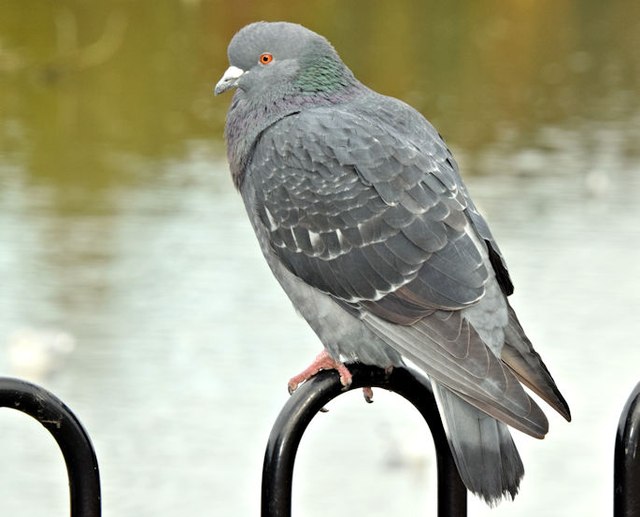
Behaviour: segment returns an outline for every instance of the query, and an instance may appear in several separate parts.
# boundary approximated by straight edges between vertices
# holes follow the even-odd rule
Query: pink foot
[[[288,383],[288,387],[289,393],[293,393],[301,383],[307,380],[318,373],[320,370],[333,369],[337,370],[340,375],[340,380],[343,386],[348,387],[352,381],[352,375],[346,366],[342,363],[338,362],[331,358],[327,351],[323,350],[315,359],[310,366],[297,375],[291,378]]]
[[[288,388],[290,395],[297,389],[299,385],[318,373],[320,370],[333,369],[337,370],[340,375],[340,380],[343,386],[347,387],[351,385],[352,379],[352,374],[344,364],[331,358],[327,351],[323,350],[315,359],[310,366],[297,375],[291,378],[288,383]],[[373,403],[373,391],[371,387],[363,387],[363,393],[366,403]]]

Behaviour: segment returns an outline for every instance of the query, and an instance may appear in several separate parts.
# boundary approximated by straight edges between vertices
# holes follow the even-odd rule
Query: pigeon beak
[[[216,85],[214,89],[214,94],[217,95],[223,93],[231,88],[236,86],[238,79],[246,72],[239,68],[234,66],[230,66],[225,72],[220,80]]]

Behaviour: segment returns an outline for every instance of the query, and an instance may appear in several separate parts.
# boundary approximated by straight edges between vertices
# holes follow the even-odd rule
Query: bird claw
[[[291,395],[295,392],[299,385],[299,382],[296,382],[294,379],[296,378],[293,378],[289,380],[287,388],[288,388],[289,395]]]
[[[371,387],[363,387],[362,389],[364,398],[367,403],[373,403],[373,391]]]
[[[336,370],[339,374],[341,383],[346,389],[352,384],[352,374],[344,364],[333,359],[326,350],[323,350],[308,367],[297,375],[291,378],[288,383],[288,390],[291,395],[299,386],[299,385],[315,375],[321,370],[332,369]]]
[[[302,383],[317,374],[320,370],[333,369],[339,373],[341,385],[345,388],[349,388],[352,383],[352,375],[348,368],[343,363],[336,361],[330,356],[325,349],[315,359],[310,366],[297,375],[291,378],[288,383],[288,391],[291,396]],[[363,392],[364,398],[367,403],[373,403],[373,391],[371,387],[364,387]],[[323,407],[320,412],[328,411]]]

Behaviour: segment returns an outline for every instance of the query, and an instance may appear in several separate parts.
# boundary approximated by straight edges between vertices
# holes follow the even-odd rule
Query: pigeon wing
[[[245,180],[253,182],[257,197],[256,214],[268,231],[273,250],[288,269],[311,285],[345,302],[368,305],[368,309],[396,323],[410,323],[438,308],[460,309],[482,298],[488,275],[479,246],[466,213],[467,200],[455,179],[453,163],[444,144],[436,148],[437,153],[425,153],[413,144],[392,135],[387,128],[369,124],[363,117],[328,109],[315,109],[286,117],[266,130],[255,147]]]

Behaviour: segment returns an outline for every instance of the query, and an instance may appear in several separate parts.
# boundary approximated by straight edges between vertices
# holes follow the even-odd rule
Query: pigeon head
[[[219,94],[231,89],[236,89],[226,118],[225,133],[227,153],[234,182],[239,189],[243,181],[245,168],[251,155],[254,143],[265,129],[285,117],[308,108],[336,104],[356,96],[365,91],[365,87],[357,81],[350,70],[343,63],[335,50],[325,38],[300,25],[286,22],[256,22],[242,28],[232,39],[228,47],[229,67],[215,87],[214,92]]]
[[[330,95],[356,83],[352,73],[342,62],[335,50],[325,38],[300,25],[286,22],[256,22],[242,28],[232,39],[228,48],[228,54],[230,66],[216,86],[214,91],[216,95],[237,87],[237,94],[260,103],[268,103],[291,96],[316,94]]]

